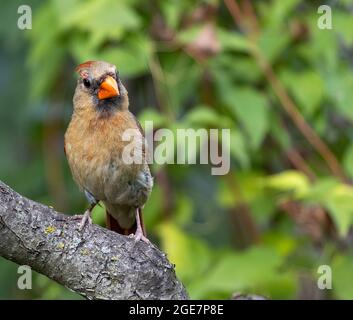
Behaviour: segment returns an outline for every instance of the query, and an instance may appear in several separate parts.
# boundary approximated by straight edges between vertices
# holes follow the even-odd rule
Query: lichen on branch
[[[176,277],[173,265],[167,260],[166,255],[153,245],[147,244],[141,241],[136,243],[134,239],[123,236],[96,225],[88,225],[81,233],[78,229],[80,222],[70,216],[59,213],[53,209],[28,199],[20,195],[0,181],[0,256],[22,265],[28,265],[39,273],[45,275],[72,290],[89,299],[188,299],[187,291]]]

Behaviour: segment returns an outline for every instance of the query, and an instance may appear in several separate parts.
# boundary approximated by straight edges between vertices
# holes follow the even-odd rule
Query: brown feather
[[[95,61],[89,60],[91,61],[87,61],[78,65],[75,69],[76,72],[80,72],[83,68],[84,69],[90,68]]]

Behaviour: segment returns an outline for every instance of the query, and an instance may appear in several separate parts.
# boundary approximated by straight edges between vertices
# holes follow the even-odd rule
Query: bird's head
[[[118,110],[126,110],[128,107],[128,94],[119,77],[119,74],[115,66],[109,63],[102,61],[88,61],[76,67],[79,77],[76,88],[74,98],[74,109],[81,109],[94,108],[95,110],[103,115],[108,115]]]

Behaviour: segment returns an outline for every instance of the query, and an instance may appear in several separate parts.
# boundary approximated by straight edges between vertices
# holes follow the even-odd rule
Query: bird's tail
[[[122,227],[116,219],[106,210],[106,224],[107,228],[120,234],[125,235],[133,234],[136,232],[137,226],[136,219],[131,227],[127,228]],[[146,233],[144,224],[142,218],[142,211],[139,207],[138,212],[144,236],[146,236]]]

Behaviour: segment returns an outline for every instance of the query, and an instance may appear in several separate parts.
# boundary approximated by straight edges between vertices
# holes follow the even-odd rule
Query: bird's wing
[[[145,134],[143,129],[137,118],[136,119],[135,115],[131,113],[132,116],[140,132],[144,139],[145,139]],[[142,149],[142,153],[143,157],[145,157],[146,151],[146,143],[143,143]]]
[[[145,137],[145,134],[143,129],[137,118],[136,118],[134,114],[131,113],[132,117],[133,115],[133,119],[134,119],[137,126],[139,130],[143,137]]]

